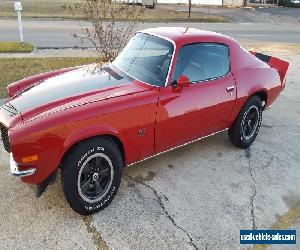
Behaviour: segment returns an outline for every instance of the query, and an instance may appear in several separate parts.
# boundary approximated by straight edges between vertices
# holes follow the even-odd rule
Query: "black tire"
[[[242,148],[248,148],[254,141],[259,131],[262,119],[262,103],[261,99],[257,96],[253,96],[249,98],[249,99],[243,107],[235,121],[228,131],[229,138],[235,146]],[[251,120],[248,116],[252,116]]]
[[[120,150],[114,141],[108,137],[95,137],[81,142],[73,147],[69,153],[64,158],[62,166],[62,185],[65,196],[69,204],[74,211],[82,215],[89,215],[97,212],[103,209],[112,201],[118,190],[121,181],[123,166]]]

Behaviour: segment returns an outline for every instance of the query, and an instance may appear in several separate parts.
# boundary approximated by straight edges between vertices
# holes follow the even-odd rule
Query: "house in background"
[[[192,4],[195,5],[209,5],[222,6],[222,4],[223,0],[192,0]],[[188,4],[188,0],[157,0],[157,3],[160,4]]]
[[[216,6],[259,6],[264,5],[262,0],[192,0],[192,4],[195,5],[204,5],[209,6],[207,5]],[[188,0],[157,0],[157,3],[166,4],[188,4]],[[278,4],[278,0],[266,0],[266,4],[269,5],[276,5]]]
[[[249,6],[256,7],[254,6],[278,5],[278,0],[225,0],[191,0],[191,4],[193,5],[212,6],[237,6],[235,7]],[[183,4],[187,5],[189,4],[189,0],[115,0],[113,1],[142,5],[151,8],[155,7],[157,3],[160,4]]]

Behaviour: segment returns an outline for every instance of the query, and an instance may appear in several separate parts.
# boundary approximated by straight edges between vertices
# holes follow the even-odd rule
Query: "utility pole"
[[[190,20],[191,16],[191,0],[189,0],[189,5],[188,16],[188,20]]]

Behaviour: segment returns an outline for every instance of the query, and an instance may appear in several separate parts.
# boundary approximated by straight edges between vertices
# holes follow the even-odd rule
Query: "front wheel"
[[[230,140],[238,147],[243,148],[248,148],[254,141],[258,133],[261,124],[262,116],[262,103],[261,99],[257,96],[252,96],[246,103],[240,112],[237,118],[233,124],[230,128],[228,132]]]
[[[107,137],[96,137],[84,141],[76,145],[66,156],[63,162],[62,169],[62,183],[65,196],[69,204],[74,211],[82,215],[87,215],[92,214],[101,210],[107,206],[111,202],[118,190],[121,180],[123,166],[121,154],[117,146],[114,141]]]

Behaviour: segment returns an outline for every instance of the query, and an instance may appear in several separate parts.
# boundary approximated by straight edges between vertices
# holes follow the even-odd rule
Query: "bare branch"
[[[73,12],[73,15],[81,15],[92,25],[90,26],[82,27],[82,34],[74,34],[74,37],[78,39],[82,42],[87,41],[95,48],[99,55],[99,59],[107,61],[113,59],[126,44],[133,31],[134,27],[138,23],[139,17],[143,12],[144,8],[139,6],[131,5],[124,3],[117,3],[112,0],[82,0],[74,5],[70,8]]]

